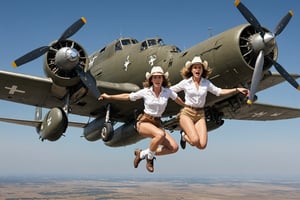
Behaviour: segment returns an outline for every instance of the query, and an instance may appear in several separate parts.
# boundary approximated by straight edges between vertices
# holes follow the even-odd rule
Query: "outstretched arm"
[[[99,100],[106,99],[121,100],[129,100],[129,93],[118,94],[114,95],[109,95],[105,93],[104,93],[97,99]]]
[[[223,96],[221,95],[226,95],[230,94],[239,93],[239,92],[245,95],[248,95],[249,91],[248,89],[244,88],[235,88],[231,89],[222,89],[220,95]]]

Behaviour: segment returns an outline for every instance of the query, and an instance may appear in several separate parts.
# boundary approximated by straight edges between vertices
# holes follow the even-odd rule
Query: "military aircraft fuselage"
[[[128,87],[123,88],[124,92],[130,92],[142,88],[142,83],[145,79],[145,73],[151,70],[151,66],[161,66],[164,70],[169,72],[171,84],[175,84],[182,80],[180,72],[186,61],[191,60],[194,56],[199,55],[204,59],[208,61],[209,65],[213,70],[210,80],[217,86],[221,86],[224,88],[229,88],[241,86],[247,87],[251,79],[255,63],[256,52],[252,51],[249,37],[256,32],[249,24],[245,24],[233,28],[218,35],[212,37],[182,52],[176,45],[164,45],[161,38],[150,38],[140,42],[133,38],[120,38],[98,51],[90,55],[89,69],[99,84],[98,87],[101,88],[101,93],[106,92],[111,93],[111,88],[107,91],[100,82],[129,83],[134,84],[139,87]],[[134,102],[118,102],[113,108],[111,118],[124,116],[124,120],[132,118],[128,116],[136,109],[142,110],[142,104]],[[176,114],[180,108],[171,102],[165,113],[167,115]],[[211,104],[220,97],[216,97],[209,95],[207,101],[207,105]],[[265,62],[263,68],[265,72],[272,66],[272,62]],[[273,59],[277,59],[277,46],[271,52]],[[102,103],[99,102],[95,109],[99,109],[100,105],[108,103],[105,99]],[[116,89],[121,86],[116,86]]]

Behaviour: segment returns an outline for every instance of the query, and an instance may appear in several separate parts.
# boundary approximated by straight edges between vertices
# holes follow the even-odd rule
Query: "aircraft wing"
[[[52,80],[48,78],[44,78],[33,76],[16,73],[5,71],[0,71],[0,99],[5,100],[36,106],[47,107],[56,106],[61,106],[61,101],[56,100],[51,94]],[[47,106],[44,106],[47,102],[53,102]]]
[[[36,106],[46,108],[63,107],[65,103],[63,97],[59,98],[54,96],[52,90],[56,89],[55,88],[53,82],[50,78],[45,78],[0,70],[0,99],[28,105]],[[99,114],[98,111],[103,107],[103,103],[98,101],[92,94],[88,94],[77,102],[73,102],[72,107],[71,113],[84,116],[90,116],[94,114]],[[137,85],[130,83],[116,83],[101,81],[97,81],[97,87],[101,89],[101,91],[109,93],[116,93],[136,91],[136,90],[141,89]],[[117,105],[122,105],[121,107],[123,108],[125,113],[130,111],[130,107],[126,107],[127,102],[121,102]],[[106,115],[103,111],[102,115]]]
[[[3,122],[16,124],[28,126],[37,127],[41,125],[42,121],[23,120],[15,119],[4,118],[0,118],[0,121]],[[68,122],[68,126],[70,126],[79,128],[83,128],[87,125],[85,123],[75,122]]]
[[[300,109],[274,105],[257,103],[255,103],[250,106],[248,105],[243,105],[239,110],[235,111],[229,106],[224,106],[222,110],[225,119],[248,120],[259,120],[257,121],[275,120],[288,119],[300,117]],[[258,90],[259,91],[265,90],[278,84],[285,81],[285,80],[280,74],[276,73],[266,73],[260,83]],[[296,79],[300,77],[298,74],[291,74],[292,77]]]
[[[265,104],[255,103],[250,106],[246,105],[235,111],[228,107],[224,108],[223,112],[224,114],[224,119],[248,120],[264,121],[271,120],[278,120],[295,118],[300,117],[300,109],[273,105]]]
[[[287,81],[278,73],[273,73],[269,71],[268,73],[264,74],[264,75],[258,87],[258,91],[264,90],[274,86],[285,81]],[[300,75],[296,74],[291,74],[291,76],[295,79],[299,78],[300,76]]]

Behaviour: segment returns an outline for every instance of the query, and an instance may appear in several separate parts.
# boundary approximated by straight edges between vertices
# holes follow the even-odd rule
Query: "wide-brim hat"
[[[187,61],[185,65],[186,68],[189,69],[190,69],[191,66],[195,64],[202,64],[206,70],[208,67],[208,63],[205,59],[203,62],[200,56],[195,56],[192,61]]]
[[[151,76],[156,75],[162,75],[167,79],[169,77],[169,73],[168,72],[164,73],[163,69],[159,66],[153,66],[150,73],[148,72],[147,71],[145,75],[147,80],[149,80]]]

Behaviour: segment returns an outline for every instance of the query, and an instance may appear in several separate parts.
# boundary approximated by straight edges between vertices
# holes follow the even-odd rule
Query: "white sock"
[[[140,153],[140,158],[143,159],[144,159],[147,154],[149,153],[149,147],[148,149],[142,150]]]
[[[185,132],[183,132],[181,133],[182,137],[182,140],[185,141],[185,137],[183,136],[185,136]]]
[[[163,150],[164,146],[163,145],[159,145],[155,153],[157,152],[161,152]]]
[[[148,159],[152,160],[154,158],[155,152],[149,150],[148,155]]]

